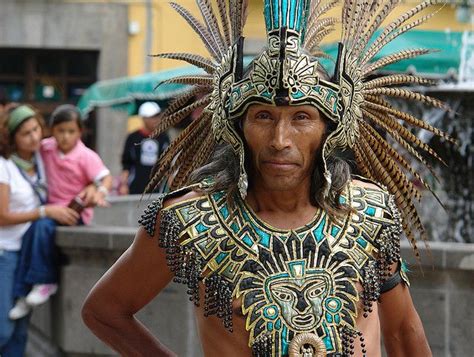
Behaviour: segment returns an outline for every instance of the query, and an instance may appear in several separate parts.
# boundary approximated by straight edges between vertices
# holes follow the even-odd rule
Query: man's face
[[[286,106],[250,105],[243,123],[244,136],[250,150],[253,169],[253,182],[263,185],[264,189],[281,191],[290,190],[296,188],[305,182],[309,182],[316,155],[321,146],[326,128],[326,124],[316,108],[308,105],[296,106]]]
[[[160,121],[161,117],[161,114],[157,114],[156,116],[150,117],[145,117],[143,118],[144,126],[147,130],[147,131],[151,131],[155,130]]]

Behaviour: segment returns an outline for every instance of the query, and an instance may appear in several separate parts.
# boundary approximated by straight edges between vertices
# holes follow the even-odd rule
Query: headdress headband
[[[313,105],[335,123],[336,128],[323,143],[323,164],[338,149],[353,151],[358,168],[364,176],[387,187],[401,212],[404,230],[417,254],[415,230],[425,237],[424,229],[413,203],[421,198],[420,191],[409,181],[409,175],[417,178],[427,189],[431,188],[405,158],[404,152],[427,166],[423,152],[440,159],[438,155],[402,124],[427,130],[449,141],[454,141],[448,135],[420,119],[393,106],[388,100],[394,98],[416,101],[440,108],[445,108],[444,104],[435,99],[397,86],[432,84],[426,78],[404,74],[374,76],[374,72],[390,64],[428,53],[427,49],[408,49],[373,60],[381,49],[400,35],[428,20],[434,13],[422,14],[423,10],[439,1],[427,0],[390,22],[377,36],[373,36],[400,0],[344,1],[341,15],[342,31],[335,73],[331,81],[321,77],[319,60],[327,56],[320,48],[320,41],[334,29],[337,19],[323,16],[339,2],[335,0],[264,0],[264,11],[267,34],[267,47],[244,71],[243,64],[243,44],[242,29],[246,12],[246,2],[242,0],[216,0],[216,13],[211,0],[197,0],[203,21],[199,20],[177,3],[170,4],[193,28],[209,51],[210,58],[187,53],[166,53],[157,56],[185,61],[205,70],[202,75],[176,77],[166,82],[192,85],[192,89],[179,97],[167,109],[155,135],[159,134],[180,121],[196,108],[205,108],[201,116],[187,127],[160,158],[149,186],[154,188],[166,174],[173,174],[171,186],[175,189],[186,184],[190,173],[205,163],[219,141],[230,144],[240,159],[239,189],[243,197],[246,193],[247,179],[244,167],[244,146],[236,128],[236,123],[252,103],[264,103],[278,105]],[[331,173],[325,169],[326,187],[331,187]],[[189,105],[189,100],[199,93],[202,98]],[[403,150],[403,154],[392,145],[393,140]]]

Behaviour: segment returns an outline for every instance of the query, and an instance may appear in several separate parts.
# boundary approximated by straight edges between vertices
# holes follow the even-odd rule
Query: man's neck
[[[275,227],[282,229],[293,229],[305,225],[313,219],[318,209],[312,205],[310,198],[310,182],[303,184],[293,189],[273,191],[259,185],[255,185],[248,193],[246,200],[247,203],[262,220]]]

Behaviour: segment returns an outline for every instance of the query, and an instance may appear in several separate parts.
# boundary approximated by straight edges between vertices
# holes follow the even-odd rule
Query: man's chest
[[[367,219],[368,215],[377,213],[377,207],[368,205],[363,207],[364,211],[356,211],[348,219],[336,222],[321,211],[308,225],[292,230],[279,230],[269,226],[244,206],[235,206],[231,210],[224,199],[216,195],[210,200],[195,201],[162,213],[162,228],[161,237],[164,246],[173,246],[173,239],[180,244],[170,251],[171,266],[179,280],[187,283],[194,301],[198,295],[193,291],[201,281],[205,287],[204,308],[205,314],[221,316],[227,329],[232,327],[232,316],[235,309],[235,301],[240,301],[242,314],[245,318],[245,327],[250,333],[249,343],[262,351],[271,347],[271,353],[286,355],[293,339],[298,335],[310,333],[318,338],[328,352],[339,352],[344,349],[342,341],[356,332],[357,306],[364,297],[363,307],[370,310],[370,301],[376,300],[380,273],[377,258],[379,248],[376,239],[384,228],[383,221]],[[173,225],[181,227],[178,237],[174,237]],[[359,286],[363,286],[366,295],[361,295]]]

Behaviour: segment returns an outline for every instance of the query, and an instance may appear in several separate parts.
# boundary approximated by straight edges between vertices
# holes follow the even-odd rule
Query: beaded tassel
[[[372,311],[372,302],[377,301],[380,296],[381,280],[381,275],[378,264],[374,261],[369,261],[367,265],[364,269],[364,278],[362,298],[363,298],[364,311],[363,316],[368,318],[368,314]]]
[[[154,236],[157,217],[159,211],[162,207],[163,202],[165,195],[160,195],[157,199],[151,202],[144,211],[144,212],[138,221],[139,225],[143,226],[146,231],[151,237]]]
[[[252,356],[255,357],[271,357],[272,355],[272,349],[273,341],[272,337],[268,332],[257,337],[252,345]]]
[[[164,210],[161,217],[159,246],[166,250],[166,255],[167,263],[172,273],[174,273],[174,282],[186,284],[188,288],[187,292],[191,301],[197,306],[199,305],[199,284],[201,272],[202,258],[191,249],[181,246],[179,242],[179,234],[181,230],[180,224],[176,216],[172,213]]]
[[[363,335],[360,331],[356,331],[346,327],[341,328],[341,336],[343,348],[343,356],[353,356],[355,353],[355,347],[356,339],[359,339],[362,351],[363,357],[367,357],[366,353],[367,353],[365,342]]]
[[[379,278],[380,284],[382,284],[391,276],[391,265],[399,261],[400,259],[400,234],[402,233],[401,222],[401,217],[394,200],[393,196],[389,196],[388,203],[388,207],[394,223],[384,228],[378,237],[377,242],[379,246],[379,257],[377,267],[377,271]]]
[[[233,331],[232,310],[232,293],[233,289],[231,284],[219,275],[213,274],[205,279],[205,297],[204,316],[216,315],[222,319],[224,327],[231,332]]]

